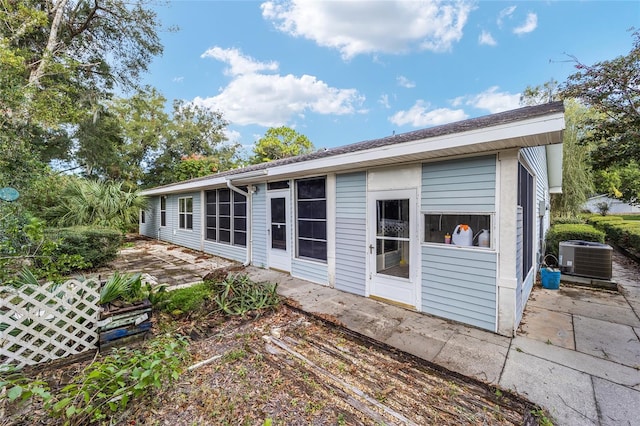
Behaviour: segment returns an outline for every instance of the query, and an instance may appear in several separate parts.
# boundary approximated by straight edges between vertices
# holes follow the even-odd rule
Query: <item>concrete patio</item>
[[[640,267],[616,252],[614,258],[614,279],[618,284],[619,292],[589,289],[562,284],[559,290],[546,290],[536,286],[528,304],[518,334],[511,338],[383,303],[298,279],[279,272],[250,267],[245,270],[254,280],[277,282],[279,294],[291,299],[302,309],[310,313],[332,317],[347,328],[464,375],[514,391],[547,409],[558,425],[640,425]],[[147,272],[161,283],[181,285],[200,280],[207,272],[231,264],[217,257],[153,241],[143,241],[143,251],[132,248],[123,251],[121,260],[114,267],[121,271]]]

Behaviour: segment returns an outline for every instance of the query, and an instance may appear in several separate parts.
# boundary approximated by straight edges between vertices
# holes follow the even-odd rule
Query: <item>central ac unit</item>
[[[608,280],[612,279],[612,247],[601,243],[575,240],[564,241],[559,243],[559,261],[560,267],[563,273],[599,279]]]

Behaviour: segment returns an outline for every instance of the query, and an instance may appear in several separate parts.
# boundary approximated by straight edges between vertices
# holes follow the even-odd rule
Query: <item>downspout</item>
[[[249,266],[251,262],[252,246],[252,200],[253,186],[251,185],[248,186],[249,191],[244,191],[232,184],[231,180],[227,178],[226,184],[229,189],[235,192],[245,196],[247,200],[247,244],[246,259],[242,266]]]

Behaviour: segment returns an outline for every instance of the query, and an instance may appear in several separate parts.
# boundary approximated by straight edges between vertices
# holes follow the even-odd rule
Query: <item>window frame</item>
[[[483,212],[475,211],[471,212],[451,211],[421,211],[422,220],[420,226],[422,226],[421,233],[421,245],[449,246],[459,248],[465,248],[477,250],[486,250],[495,251],[493,238],[494,232],[495,212]],[[465,246],[453,244],[453,241],[446,243],[443,238],[441,241],[428,241],[426,225],[427,216],[438,216],[436,215],[449,216],[486,216],[489,223],[487,228],[481,228],[489,230],[489,247],[482,247],[478,245]],[[473,231],[472,240],[472,245],[477,241],[477,237],[481,229],[475,229],[472,225],[471,227]],[[452,240],[452,234],[454,227],[449,233]]]
[[[205,202],[206,206],[205,211],[205,240],[211,242],[239,247],[247,248],[247,201],[247,197],[228,188],[213,189],[205,190]],[[229,201],[221,201],[220,192],[228,192],[229,196]],[[244,229],[238,229],[236,222],[237,219],[244,220]],[[221,231],[229,234],[228,241],[221,240]],[[215,202],[210,204],[209,200],[209,193],[215,193]],[[240,205],[244,205],[244,215],[239,216],[235,213],[240,210]],[[221,219],[225,219],[229,222],[228,227],[221,227]],[[208,230],[215,229],[215,238],[209,238]],[[215,214],[210,214],[209,206],[215,205]],[[221,205],[226,212],[225,206],[228,206],[228,214],[221,214]],[[215,228],[209,225],[209,221],[212,217],[215,222]],[[240,234],[244,234],[244,241],[238,242]],[[244,190],[244,186],[239,188]]]
[[[160,199],[160,206],[159,210],[160,214],[160,227],[166,227],[167,225],[166,217],[167,213],[167,209],[166,207],[167,201],[167,197],[165,196],[161,196]]]
[[[327,263],[328,253],[328,248],[327,233],[328,235],[327,222],[328,217],[327,208],[327,176],[315,176],[301,179],[294,180],[295,192],[295,257],[298,259],[318,262]],[[305,198],[300,198],[300,184],[307,181],[322,180],[323,184],[323,197]],[[301,237],[300,226],[303,221],[306,224],[324,224],[324,238],[305,237]],[[324,243],[324,248],[323,253],[318,257],[300,254],[301,248],[301,241],[315,243]],[[300,217],[301,211],[317,211],[317,209],[301,208],[301,203],[322,203],[324,206],[324,214],[322,218]],[[314,229],[314,225],[310,226]]]
[[[145,210],[140,210],[140,222],[141,224],[145,224],[146,223]]]
[[[182,197],[178,198],[178,228],[183,230],[193,231],[193,196],[188,197]],[[190,211],[186,208],[189,206],[188,202],[190,199]],[[191,219],[189,222],[189,218]]]

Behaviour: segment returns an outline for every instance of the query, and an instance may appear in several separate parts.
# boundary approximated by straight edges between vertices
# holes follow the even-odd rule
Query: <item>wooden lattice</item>
[[[9,287],[0,287],[0,365],[9,364],[22,367],[65,357],[96,349],[98,344],[97,321],[98,317],[99,283],[92,279],[81,281],[73,279],[61,284],[47,283],[40,286],[25,285],[17,289]]]

